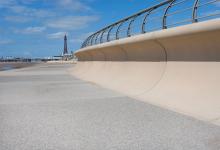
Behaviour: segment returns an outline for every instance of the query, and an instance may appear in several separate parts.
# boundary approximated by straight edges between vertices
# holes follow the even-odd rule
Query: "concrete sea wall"
[[[220,124],[220,18],[214,20],[197,23],[144,34],[88,47],[78,50],[75,54],[79,60],[77,64],[72,71],[73,75],[81,79],[92,82],[107,88],[115,90],[137,99],[175,111],[216,124]]]

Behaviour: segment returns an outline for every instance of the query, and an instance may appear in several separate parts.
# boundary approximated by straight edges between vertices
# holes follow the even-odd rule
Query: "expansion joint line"
[[[128,60],[128,54],[126,50],[121,46],[119,44],[118,48],[119,47],[121,51],[125,54],[126,60],[127,62]]]
[[[155,38],[153,41],[162,48],[163,52],[164,51],[165,58],[164,62],[165,60],[165,66],[160,77],[156,83],[149,89],[138,94],[137,94],[133,96],[139,97],[137,96],[141,95],[145,93],[148,93],[154,89],[161,81],[163,78],[165,74],[167,69],[167,65],[168,57],[167,51],[165,47],[159,40]]]

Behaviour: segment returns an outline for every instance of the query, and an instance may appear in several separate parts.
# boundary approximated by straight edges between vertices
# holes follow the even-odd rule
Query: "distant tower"
[[[68,54],[67,41],[67,36],[65,34],[64,39],[64,48],[63,55]]]

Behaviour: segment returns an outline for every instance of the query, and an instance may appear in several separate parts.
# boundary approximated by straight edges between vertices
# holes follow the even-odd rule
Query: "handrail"
[[[194,6],[193,7],[193,11],[191,12],[193,12],[192,16],[192,20],[193,22],[197,22],[198,21],[196,17],[197,17],[197,12],[199,0],[195,0]]]
[[[121,38],[129,37],[133,35],[134,35],[131,31],[136,31],[132,29],[133,24],[137,21],[139,17],[143,17],[142,21],[140,21],[140,27],[138,27],[140,32],[136,33],[135,34],[143,34],[147,32],[150,32],[155,30],[166,29],[172,26],[182,25],[180,24],[185,23],[183,24],[191,23],[195,23],[197,22],[214,18],[219,18],[220,16],[220,8],[217,4],[220,0],[207,0],[205,3],[199,0],[164,0],[164,1],[160,3],[149,8],[147,8],[132,15],[116,22],[96,32],[91,35],[83,42],[82,47],[83,48],[89,46],[120,39]],[[188,18],[183,18],[187,15],[185,15],[180,21],[181,17],[177,17],[178,21],[174,19],[172,21],[168,26],[167,21],[168,23],[167,18],[172,17],[176,15],[180,15],[187,12],[191,10],[191,14],[187,14]],[[119,34],[125,30],[120,30],[120,29],[125,23],[129,23],[126,29],[125,37],[120,37]],[[153,24],[155,21],[156,20],[152,18],[158,18],[161,20],[161,25],[162,25],[159,29],[158,24]],[[186,1],[188,5],[192,3],[192,5],[185,8],[184,8]],[[158,12],[162,14],[161,16],[153,16]],[[148,26],[150,27],[146,29],[146,23],[150,24],[154,25]],[[209,6],[209,9],[204,9],[203,11],[204,6]],[[175,7],[181,6],[182,4],[182,7],[175,10]],[[113,32],[113,28],[116,28],[116,31]],[[210,7],[213,12],[211,14],[210,11]],[[171,12],[174,7],[174,11],[169,13],[170,10]],[[201,9],[200,13],[197,11]],[[151,17],[151,19],[146,19],[150,17]],[[114,36],[112,39],[112,33]],[[161,9],[159,8],[164,8],[165,9]]]

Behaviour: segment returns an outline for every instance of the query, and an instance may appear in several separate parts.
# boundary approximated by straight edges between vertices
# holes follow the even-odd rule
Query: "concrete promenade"
[[[37,65],[29,68],[0,72],[0,150],[146,150],[220,150],[220,127],[210,124],[179,114],[133,99],[127,97],[118,93],[102,88],[94,84],[80,80],[70,75],[68,71],[74,64],[45,64],[43,65]]]

